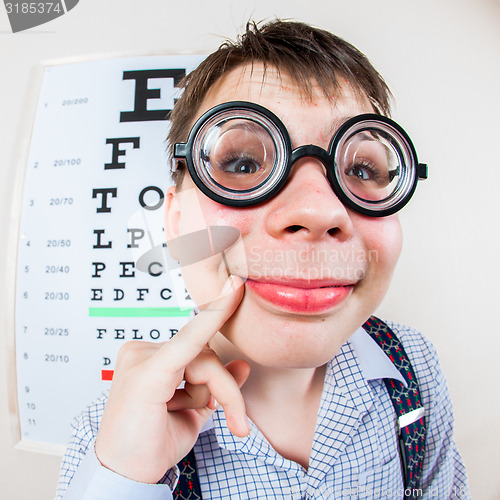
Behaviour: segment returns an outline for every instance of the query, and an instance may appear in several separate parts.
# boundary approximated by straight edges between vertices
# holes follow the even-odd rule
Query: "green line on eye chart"
[[[89,307],[89,317],[188,317],[191,313],[191,309],[179,308],[180,307],[161,308],[147,307],[143,308],[135,307]]]

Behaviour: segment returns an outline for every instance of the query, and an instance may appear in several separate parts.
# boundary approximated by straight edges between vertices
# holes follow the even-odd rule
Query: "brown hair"
[[[226,41],[182,81],[181,85],[185,90],[175,105],[170,117],[171,125],[168,139],[170,155],[175,143],[185,142],[197,113],[206,94],[213,84],[228,72],[237,67],[258,62],[263,63],[264,67],[271,66],[288,75],[302,89],[305,96],[311,98],[313,84],[317,84],[328,98],[332,98],[341,86],[341,79],[347,80],[355,92],[368,98],[376,113],[390,116],[390,102],[391,94],[389,88],[364,54],[342,39],[326,31],[301,22],[274,20],[260,26],[254,22],[248,23],[245,32],[235,42]],[[171,175],[177,186],[181,183],[186,169],[181,163]]]

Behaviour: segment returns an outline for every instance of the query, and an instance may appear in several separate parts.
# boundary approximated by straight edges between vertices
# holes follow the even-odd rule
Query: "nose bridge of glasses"
[[[333,163],[334,161],[333,154],[316,145],[310,144],[308,145],[303,145],[293,150],[291,154],[289,168],[291,171],[292,166],[298,161],[304,158],[313,158],[320,162],[323,166],[325,175],[333,192],[340,200],[344,204],[346,204],[346,196],[342,191],[336,178],[335,169]]]
[[[293,150],[291,156],[290,162],[290,166],[294,165],[297,161],[303,158],[311,157],[316,159],[320,161],[328,172],[331,161],[331,157],[327,151],[320,147],[315,145],[310,144],[308,145],[303,145]]]

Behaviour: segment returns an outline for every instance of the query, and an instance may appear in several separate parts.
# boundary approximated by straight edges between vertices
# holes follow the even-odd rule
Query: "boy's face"
[[[181,192],[168,197],[166,229],[168,238],[189,234],[210,226],[229,226],[238,230],[242,238],[226,252],[224,260],[220,254],[184,268],[183,273],[188,290],[195,301],[202,306],[217,296],[227,277],[227,264],[231,272],[246,278],[244,298],[236,312],[214,339],[213,346],[222,358],[240,358],[268,366],[297,368],[320,366],[332,358],[347,339],[374,311],[386,292],[401,249],[401,231],[397,216],[374,218],[361,215],[346,208],[333,192],[321,163],[313,158],[303,158],[293,165],[287,184],[277,195],[264,203],[253,207],[237,208],[221,205],[202,194],[186,173]],[[235,68],[214,85],[206,96],[197,116],[223,102],[242,100],[261,104],[278,116],[287,128],[294,148],[309,143],[327,149],[333,134],[348,117],[373,111],[368,101],[355,95],[346,83],[337,97],[330,102],[318,87],[312,100],[307,99],[286,74],[279,75],[275,69],[257,65]]]

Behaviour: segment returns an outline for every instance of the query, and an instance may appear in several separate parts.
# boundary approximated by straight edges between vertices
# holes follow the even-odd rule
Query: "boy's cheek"
[[[223,205],[209,198],[198,189],[194,185],[191,179],[186,179],[186,185],[187,189],[183,189],[187,194],[184,198],[184,202],[182,206],[182,212],[185,222],[184,226],[185,230],[189,227],[194,230],[209,226],[227,226],[236,228],[240,234],[244,235],[255,229],[255,223],[262,217],[264,217],[264,208],[261,206],[240,208]]]
[[[368,268],[378,272],[387,273],[391,275],[396,265],[402,249],[402,232],[398,217],[394,215],[383,218],[372,218],[367,221],[359,228],[359,233],[363,241],[368,262]]]
[[[207,203],[203,203],[203,199],[200,205],[201,205],[205,222],[209,225],[233,227],[238,230],[241,235],[249,234],[253,230],[255,231],[256,222],[259,220],[260,207],[237,208],[221,205],[211,200]]]
[[[204,229],[208,226],[205,215],[206,211],[202,205],[199,195],[199,191],[193,187],[185,188],[176,195],[180,206],[180,234],[186,234]]]
[[[197,307],[202,309],[214,300],[218,298],[223,285],[227,278],[227,275],[222,277],[221,272],[220,259],[216,256],[200,262],[188,265],[181,268],[183,278],[187,289],[191,298]]]
[[[229,274],[234,274],[240,276],[244,279],[248,276],[247,258],[241,235],[247,233],[252,224],[252,219],[245,209],[236,209],[219,204],[208,198],[193,185],[188,177],[184,182],[182,191],[177,193],[181,215],[179,227],[179,233],[176,243],[183,277],[191,297],[197,306],[201,308],[217,298]]]
[[[237,275],[245,280],[248,275],[247,257],[241,236],[235,228],[228,226],[212,226],[190,233],[179,238],[186,241],[186,248],[183,249],[181,244],[178,253],[182,256],[180,262],[182,275],[190,295],[197,307],[202,308],[218,298],[225,283],[230,275]]]

